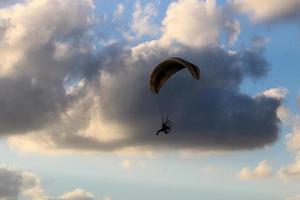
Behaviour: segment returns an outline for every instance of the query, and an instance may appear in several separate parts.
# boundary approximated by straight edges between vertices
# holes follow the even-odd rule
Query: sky
[[[300,200],[300,88],[299,84],[300,22],[300,0],[148,0],[0,0],[0,200],[81,200],[184,199],[231,200],[235,199],[256,200]],[[158,95],[151,93],[149,86],[149,78],[156,65],[169,57],[180,57],[198,66],[201,74],[200,81],[194,81],[186,70],[182,70],[166,83]],[[155,131],[161,127],[161,113],[166,111],[173,124],[171,134],[155,136]]]

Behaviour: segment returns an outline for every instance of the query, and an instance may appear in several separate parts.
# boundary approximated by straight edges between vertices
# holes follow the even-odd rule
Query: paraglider
[[[175,58],[170,58],[162,62],[155,67],[151,74],[150,81],[150,89],[154,94],[159,95],[161,89],[170,78],[175,74],[183,69],[187,69],[195,80],[199,80],[200,78],[200,72],[199,68],[195,65],[187,61],[180,58],[174,57]],[[156,135],[159,135],[160,132],[165,132],[163,133],[168,134],[171,130],[171,122],[167,117],[165,113],[163,113],[162,116],[162,124],[161,128],[157,131]]]

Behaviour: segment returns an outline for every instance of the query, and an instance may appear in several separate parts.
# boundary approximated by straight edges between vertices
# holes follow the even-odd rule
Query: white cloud
[[[299,152],[294,161],[294,162],[288,165],[281,168],[278,172],[279,177],[284,180],[291,180],[295,179],[296,180],[300,180],[300,152]]]
[[[290,133],[286,135],[286,141],[288,149],[296,153],[300,151],[300,115],[298,114],[293,113],[291,110],[285,107],[281,107],[278,113],[279,117],[287,127],[291,128],[291,132]]]
[[[289,148],[290,149],[294,151],[300,150],[300,129],[300,116],[297,112],[297,115],[287,108],[286,108],[284,112],[283,113],[283,118],[290,127],[291,127],[292,131],[291,133],[287,135],[287,144]]]
[[[181,0],[175,2],[170,5],[167,11],[165,19],[163,21],[163,34],[161,40],[164,45],[168,45],[169,43],[176,42],[189,46],[196,47],[201,47],[212,44],[213,45],[218,43],[220,26],[219,23],[219,12],[215,0],[202,1],[198,0]]]
[[[299,180],[300,178],[300,116],[297,112],[297,114],[293,113],[290,109],[287,108],[282,106],[278,111],[277,113],[279,117],[286,127],[291,129],[291,132],[285,136],[287,148],[291,151],[291,152],[295,154],[295,158],[293,162],[284,166],[278,171],[278,175],[281,179],[286,180],[295,179]]]
[[[225,21],[224,27],[225,31],[225,32],[227,35],[228,40],[229,44],[233,44],[237,41],[239,34],[240,36],[241,30],[240,23],[239,21],[235,19],[233,19]]]
[[[133,164],[134,163],[130,160],[126,159],[127,160],[123,160],[122,163],[122,167],[127,168],[131,168]]]
[[[32,172],[25,171],[21,173],[21,178],[22,186],[21,184],[22,195],[30,197],[33,200],[49,200],[50,197],[45,195],[45,193],[41,185],[41,181],[39,176],[36,174]]]
[[[285,88],[280,87],[278,88],[272,88],[262,92],[262,93],[257,94],[256,96],[262,96],[262,95],[267,97],[271,97],[279,100],[283,100],[286,96],[288,92],[289,91]]]
[[[56,198],[46,195],[41,183],[41,178],[36,174],[32,172],[28,171],[21,171],[4,167],[0,167],[0,200],[16,200],[20,199],[41,200],[95,200],[97,199],[94,194],[90,192],[80,188],[74,189],[73,191],[67,192],[63,194]],[[103,197],[103,200],[112,200],[108,197]]]
[[[296,151],[300,151],[300,125],[298,120],[298,123],[294,125],[293,124],[292,131],[291,133],[287,135],[287,145],[290,150]]]
[[[95,198],[93,194],[92,193],[82,189],[78,188],[70,192],[65,193],[59,197],[58,196],[58,200],[95,200]]]
[[[287,199],[284,200],[300,200],[300,195],[292,197],[285,198]]]
[[[123,167],[127,169],[129,169],[135,167],[145,167],[145,163],[144,161],[136,160],[125,159],[122,161],[122,165],[121,163],[122,167]]]
[[[151,2],[144,5],[142,5],[138,0],[135,5],[135,7],[134,11],[132,15],[132,21],[130,24],[130,26],[133,32],[135,37],[141,37],[145,35],[155,35],[159,33],[159,25],[155,24],[153,19],[157,14],[158,11],[155,5],[155,3]]]
[[[42,47],[52,42],[55,37],[60,36],[61,38],[70,36],[75,29],[85,29],[93,22],[93,18],[89,13],[93,8],[94,6],[91,0],[69,1],[71,0],[63,1],[60,0],[55,2],[47,0],[33,0],[27,1],[0,10],[0,23],[5,30],[1,39],[0,52],[2,56],[0,63],[0,76],[6,76],[9,74],[17,73],[16,69],[21,70],[15,66],[25,59],[28,52]],[[54,16],[53,13],[57,13]],[[49,16],[53,16],[50,19]]]
[[[240,12],[249,15],[252,21],[255,22],[276,22],[284,20],[291,20],[299,18],[300,4],[299,0],[284,0],[286,1],[278,0],[232,0],[231,2],[234,8]]]
[[[282,105],[282,106],[279,107],[277,111],[277,115],[278,117],[281,121],[283,125],[289,128],[294,126],[297,122],[298,121],[298,117],[291,112],[287,107]],[[290,137],[289,134],[288,137]]]
[[[34,173],[27,171],[19,171],[3,167],[1,167],[0,170],[0,199],[6,200],[7,199],[11,200],[10,199],[14,200],[15,199],[19,199],[19,196],[28,197],[32,200],[50,200],[48,196],[46,196],[41,186],[40,180],[39,176]]]
[[[113,12],[113,16],[114,20],[120,20],[122,17],[124,13],[125,7],[122,3],[119,3],[117,6],[117,7],[114,13]]]
[[[252,171],[249,167],[246,167],[242,168],[240,172],[237,173],[237,177],[243,180],[259,179],[264,178],[270,178],[274,175],[273,174],[272,168],[268,161],[264,160],[265,161],[261,161]]]
[[[208,167],[204,167],[201,171],[205,173],[214,173],[218,171],[216,167],[212,166],[206,166]]]
[[[171,3],[167,9],[165,18],[162,20],[161,29],[161,36],[157,40],[147,41],[132,48],[134,57],[143,56],[150,56],[157,53],[158,50],[164,49],[170,53],[170,55],[178,54],[183,49],[182,46],[190,48],[204,48],[208,46],[218,46],[220,41],[220,35],[223,30],[226,35],[227,39],[230,44],[232,44],[237,40],[241,30],[239,21],[230,17],[226,10],[218,6],[215,0],[179,0]]]
[[[148,56],[156,52],[152,52],[158,49],[164,48],[171,52],[174,54],[181,48],[177,48],[177,45],[181,45],[194,48],[201,48],[213,45],[218,45],[221,30],[224,29],[225,32],[230,43],[234,43],[236,40],[240,32],[240,26],[238,21],[230,18],[224,13],[223,13],[221,8],[218,8],[215,0],[210,0],[206,1],[202,0],[178,0],[170,4],[166,12],[166,17],[162,20],[161,29],[162,33],[159,39],[145,42],[133,48],[133,54],[136,56],[143,52],[147,52]]]

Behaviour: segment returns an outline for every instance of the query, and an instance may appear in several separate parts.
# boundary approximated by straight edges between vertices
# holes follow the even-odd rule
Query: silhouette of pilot
[[[165,132],[163,133],[168,134],[170,132],[171,128],[169,124],[171,124],[171,121],[166,118],[165,121],[163,118],[162,123],[161,129],[157,130],[156,135],[159,135],[160,132]]]

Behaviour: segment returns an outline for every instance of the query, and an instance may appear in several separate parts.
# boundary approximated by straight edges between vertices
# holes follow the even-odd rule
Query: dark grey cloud
[[[0,134],[10,134],[20,132],[24,132],[35,129],[44,127],[48,123],[52,122],[59,116],[59,112],[66,106],[67,100],[63,93],[52,86],[52,89],[49,85],[44,87],[39,84],[34,84],[32,80],[24,79],[20,78],[15,80],[16,79],[6,79],[2,78],[0,81],[0,107],[2,108],[0,114]]]
[[[104,82],[100,85],[102,99],[101,103],[105,109],[102,111],[106,119],[120,122],[129,126],[132,131],[129,135],[131,145],[143,145],[167,147],[176,147],[212,149],[244,149],[261,147],[276,141],[278,134],[278,125],[279,121],[275,113],[281,101],[270,97],[262,96],[254,98],[243,93],[238,89],[244,77],[259,78],[267,73],[267,63],[261,55],[251,51],[245,51],[232,54],[221,48],[208,48],[200,51],[189,50],[175,56],[183,57],[199,66],[202,74],[201,80],[197,82],[191,81],[189,76],[178,77],[169,86],[169,93],[166,99],[173,112],[170,117],[174,124],[173,136],[160,138],[152,136],[159,123],[159,113],[154,94],[150,93],[148,84],[149,80],[149,75],[153,67],[165,57],[167,53],[161,52],[158,56],[145,59],[140,59],[131,66],[126,66],[120,67],[119,71],[112,72],[113,84],[107,86]],[[178,94],[177,83],[182,84],[184,88],[181,94]]]
[[[44,127],[50,123],[53,123],[60,120],[60,113],[64,111],[71,104],[75,97],[67,94],[66,87],[68,87],[81,78],[81,72],[87,67],[93,67],[93,56],[89,53],[79,54],[81,53],[76,53],[70,57],[59,61],[53,58],[55,53],[54,45],[49,43],[46,47],[28,51],[25,55],[26,57],[18,64],[20,69],[16,71],[14,77],[6,77],[0,78],[0,104],[1,108],[0,117],[0,134],[25,133],[28,131],[39,129]],[[76,48],[76,45],[70,44],[71,48]]]
[[[20,174],[5,168],[0,168],[0,199],[7,200],[17,200],[18,198],[21,185],[21,178]]]
[[[267,75],[268,65],[261,52],[246,50],[239,52],[229,52],[222,48],[216,47],[206,48],[201,50],[189,49],[175,55],[170,55],[165,49],[158,49],[156,53],[149,57],[132,57],[129,49],[113,45],[98,55],[99,65],[92,65],[88,72],[83,70],[81,76],[86,80],[86,86],[68,104],[68,108],[76,106],[76,115],[70,117],[66,120],[57,120],[57,125],[50,125],[45,127],[47,141],[54,144],[54,149],[60,149],[98,151],[114,151],[129,147],[158,147],[167,149],[178,148],[225,150],[250,149],[262,147],[275,142],[278,136],[278,130],[279,120],[276,114],[277,109],[281,104],[280,100],[262,95],[255,97],[240,92],[240,85],[246,77],[257,79]],[[188,73],[183,71],[162,90],[162,95],[156,96],[149,91],[149,76],[154,66],[164,59],[171,56],[176,56],[184,58],[198,65],[202,75],[201,80],[197,82],[191,79]],[[110,124],[119,124],[125,127],[122,139],[110,141],[101,141],[93,137],[83,136],[82,134],[92,121],[91,113],[98,113]],[[170,118],[174,124],[174,129],[169,137],[155,137],[154,132],[160,125],[160,114],[159,109],[163,100],[170,111]],[[94,130],[94,135],[102,135],[101,130]],[[53,105],[49,103],[49,113],[54,110]],[[42,115],[37,115],[46,125]],[[109,81],[102,77],[107,74]],[[86,98],[90,93],[94,94],[90,98]],[[178,88],[182,89],[178,95]],[[94,107],[95,103],[101,106]],[[60,100],[52,102],[65,102]],[[82,100],[83,104],[77,105]],[[64,112],[64,108],[58,111]],[[56,95],[58,90],[54,90]]]
[[[4,7],[7,6],[12,5],[20,1],[21,0],[0,0],[0,7]]]

